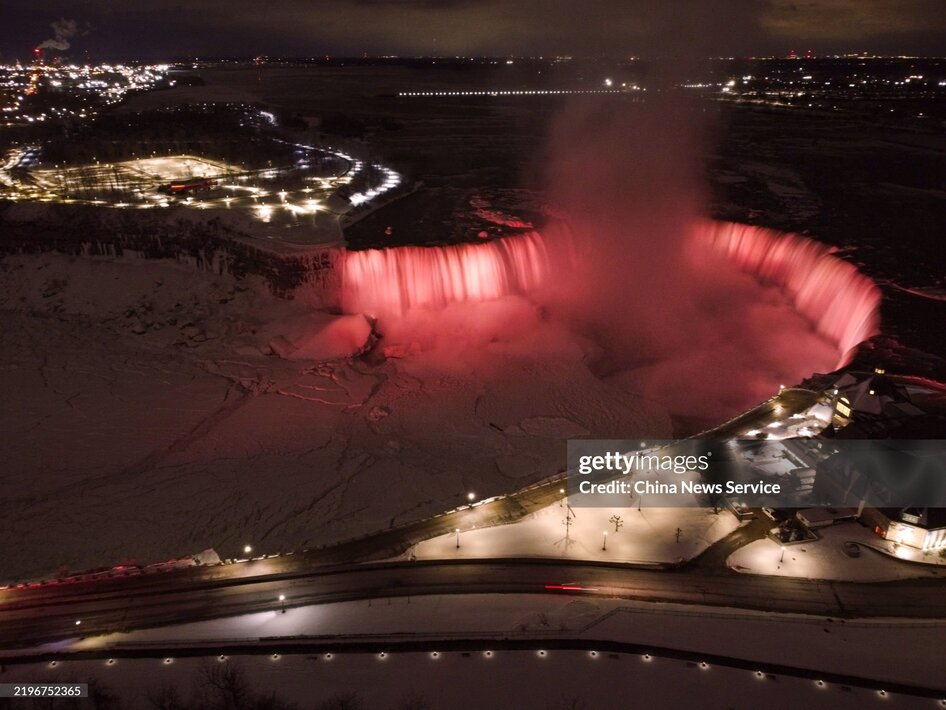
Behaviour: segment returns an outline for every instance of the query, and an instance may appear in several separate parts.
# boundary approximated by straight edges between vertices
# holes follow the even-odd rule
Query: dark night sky
[[[59,0],[0,0],[0,59],[27,58],[33,46],[55,36],[50,24],[63,18],[74,21],[76,32],[66,31],[73,58],[108,59],[154,59],[196,55],[289,56],[384,54],[421,55],[638,54],[650,56],[678,47],[705,55],[785,54],[790,49],[824,52],[871,51],[889,53],[946,54],[946,0],[335,0]]]

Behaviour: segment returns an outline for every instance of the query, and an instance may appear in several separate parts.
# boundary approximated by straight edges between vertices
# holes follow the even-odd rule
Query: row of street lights
[[[476,495],[473,491],[466,494],[469,506],[471,507],[476,500]],[[253,547],[247,543],[243,548],[243,552],[245,555],[249,555],[253,552]],[[460,541],[459,537],[460,529],[456,527],[455,531],[456,535],[456,547],[460,548]],[[280,602],[284,599],[283,595],[280,595]],[[564,492],[563,488],[562,492]]]
[[[285,602],[286,598],[284,594],[279,594],[278,599],[281,605],[281,612],[286,613],[286,607]],[[470,507],[476,501],[476,495],[473,491],[466,494]],[[456,548],[460,549],[460,528],[455,528],[456,542]],[[247,544],[243,549],[244,554],[249,555],[252,551],[252,546]]]
[[[281,613],[285,614],[287,609],[286,608],[286,598],[285,594],[279,594],[277,599],[280,604],[280,609]],[[252,545],[246,544],[243,549],[244,555],[250,555],[253,550]]]

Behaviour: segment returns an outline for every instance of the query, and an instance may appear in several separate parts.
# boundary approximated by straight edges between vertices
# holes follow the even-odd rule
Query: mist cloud
[[[76,20],[62,18],[51,23],[51,27],[54,33],[53,37],[45,40],[37,46],[41,49],[52,49],[60,51],[65,51],[69,49],[71,45],[70,40],[78,34],[78,24]]]
[[[558,255],[551,289],[545,296],[550,314],[583,339],[595,342],[597,348],[588,361],[594,371],[621,387],[664,403],[674,414],[710,421],[732,414],[772,394],[781,383],[795,383],[814,372],[833,370],[839,358],[838,348],[814,329],[776,288],[764,286],[709,249],[697,238],[705,224],[704,159],[713,141],[714,125],[703,104],[692,102],[679,92],[651,92],[637,103],[575,101],[554,123],[547,150],[548,199],[566,226],[549,230],[552,253]]]

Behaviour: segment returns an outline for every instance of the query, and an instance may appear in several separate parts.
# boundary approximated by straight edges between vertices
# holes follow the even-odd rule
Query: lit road
[[[842,617],[874,616],[928,618],[946,618],[946,588],[941,580],[915,580],[876,584],[841,583],[726,573],[711,574],[698,565],[672,571],[643,570],[611,565],[531,559],[526,560],[406,562],[357,565],[311,571],[270,571],[260,562],[259,577],[196,573],[162,575],[117,587],[92,583],[46,591],[42,594],[6,593],[1,617],[0,645],[4,648],[80,635],[75,622],[81,619],[81,636],[277,609],[281,593],[289,606],[387,597],[455,593],[543,593],[546,584],[573,584],[587,589],[570,593],[640,600],[715,605]]]
[[[750,432],[764,429],[774,422],[785,421],[793,415],[802,413],[817,403],[820,393],[800,388],[786,388],[777,395],[721,425],[701,435],[710,438],[728,439],[733,438],[747,438]]]

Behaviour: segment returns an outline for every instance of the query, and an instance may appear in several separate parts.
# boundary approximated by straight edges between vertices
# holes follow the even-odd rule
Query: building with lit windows
[[[862,522],[872,527],[879,536],[887,540],[925,551],[932,550],[946,549],[946,509],[938,508],[921,508],[912,507],[900,509],[888,509],[864,508],[860,517]]]

